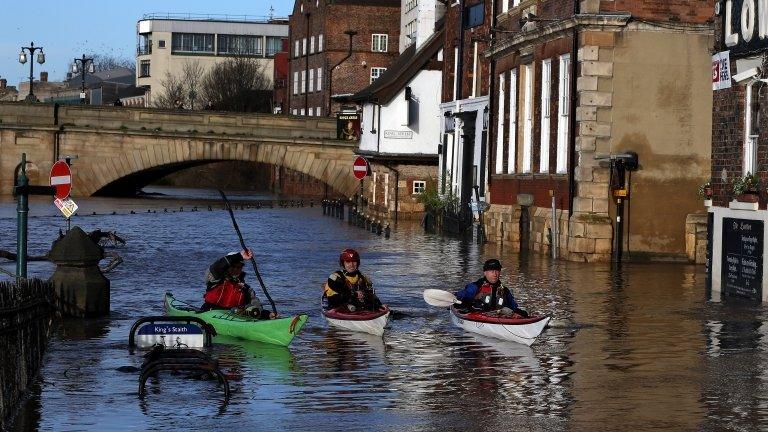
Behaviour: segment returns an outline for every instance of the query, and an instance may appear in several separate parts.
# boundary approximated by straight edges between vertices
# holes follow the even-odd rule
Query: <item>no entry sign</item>
[[[359,180],[363,180],[363,178],[367,176],[368,170],[368,163],[366,159],[362,156],[358,156],[355,160],[353,164],[353,172],[355,177]]]
[[[62,200],[68,197],[71,191],[71,171],[69,165],[63,161],[58,161],[52,166],[50,176],[50,185],[56,188],[55,197]]]

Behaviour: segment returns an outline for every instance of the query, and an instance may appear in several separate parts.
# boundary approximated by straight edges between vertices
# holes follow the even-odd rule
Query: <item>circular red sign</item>
[[[362,156],[358,156],[355,160],[353,164],[353,172],[355,177],[359,180],[363,180],[363,178],[367,176],[368,172],[368,163],[366,159]]]
[[[58,161],[52,166],[50,174],[50,185],[56,187],[55,198],[64,199],[70,195],[71,189],[71,171],[69,165],[63,161]]]

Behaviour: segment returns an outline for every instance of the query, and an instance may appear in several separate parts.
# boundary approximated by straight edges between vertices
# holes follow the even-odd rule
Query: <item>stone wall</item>
[[[698,264],[705,264],[706,260],[707,244],[708,240],[707,213],[696,213],[694,214],[689,214],[686,218],[685,234],[686,250],[686,254],[689,261]]]
[[[51,283],[38,280],[33,280],[19,284],[8,282],[0,282],[0,355],[1,366],[0,370],[0,430],[9,430],[22,400],[37,376],[42,363],[43,355],[49,338],[53,313],[53,289]]]

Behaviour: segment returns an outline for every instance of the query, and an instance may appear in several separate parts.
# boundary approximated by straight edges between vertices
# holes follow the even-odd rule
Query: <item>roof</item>
[[[389,103],[413,78],[421,70],[435,57],[444,44],[444,28],[440,28],[416,51],[414,43],[401,54],[380,77],[367,87],[351,96],[347,100],[358,102],[366,102]]]

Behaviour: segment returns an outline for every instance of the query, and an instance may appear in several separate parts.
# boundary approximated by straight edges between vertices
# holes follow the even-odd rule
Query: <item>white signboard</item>
[[[712,56],[712,85],[713,91],[731,88],[731,72],[729,56],[730,51],[723,51]]]
[[[385,130],[384,133],[384,138],[393,139],[412,139],[413,135],[413,131],[401,131],[389,130]]]
[[[68,219],[77,211],[78,207],[76,203],[70,198],[63,199],[55,198],[54,203],[59,210],[61,211],[64,216]]]

